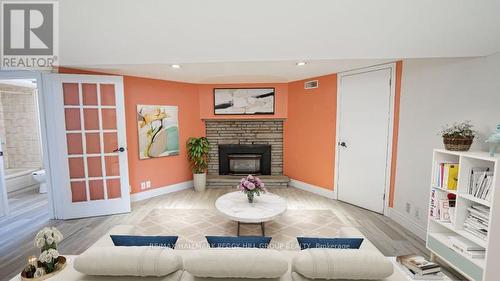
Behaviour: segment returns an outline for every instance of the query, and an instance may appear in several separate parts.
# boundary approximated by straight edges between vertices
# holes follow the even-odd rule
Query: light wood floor
[[[63,234],[65,238],[59,245],[60,252],[64,254],[80,254],[116,224],[135,224],[139,222],[153,209],[213,209],[215,200],[221,195],[235,189],[218,188],[199,193],[190,190],[186,190],[160,196],[132,204],[132,213],[126,214],[62,221],[48,219],[47,202],[45,198],[34,192],[20,194],[10,200],[13,211],[9,217],[0,219],[0,280],[8,280],[21,271],[27,257],[33,254],[38,254],[33,245],[33,237],[39,229],[45,226],[56,226]],[[356,226],[385,256],[394,256],[413,253],[428,256],[424,241],[415,236],[387,217],[353,206],[293,188],[272,189],[271,191],[287,199],[289,209],[307,209],[316,210],[321,209],[332,210],[341,219],[350,225]]]

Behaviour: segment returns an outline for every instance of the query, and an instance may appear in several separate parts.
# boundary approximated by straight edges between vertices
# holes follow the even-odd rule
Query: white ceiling
[[[241,82],[284,82],[371,65],[403,58],[461,57],[488,55],[500,51],[500,1],[494,0],[475,1],[471,0],[379,0],[375,1],[359,0],[181,0],[169,0],[65,0],[60,2],[60,64],[64,66],[178,81],[214,83]],[[303,60],[310,61],[308,65],[298,68],[293,63]],[[174,63],[182,64],[183,68],[173,71],[168,67]]]
[[[263,62],[216,63],[194,63],[182,64],[181,69],[174,69],[165,64],[148,64],[126,65],[84,67],[81,69],[114,74],[126,75],[185,82],[214,84],[219,83],[258,83],[281,82],[287,82],[339,72],[383,63],[393,61],[391,60],[381,60],[367,59],[365,60],[332,60],[310,61],[305,66],[297,67],[295,61]]]

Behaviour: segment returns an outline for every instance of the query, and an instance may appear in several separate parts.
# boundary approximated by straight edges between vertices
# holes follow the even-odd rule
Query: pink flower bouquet
[[[241,179],[240,183],[237,188],[247,195],[247,196],[249,203],[253,203],[255,195],[260,196],[261,193],[265,193],[268,191],[267,190],[264,183],[261,179],[255,176],[249,175],[248,176]]]

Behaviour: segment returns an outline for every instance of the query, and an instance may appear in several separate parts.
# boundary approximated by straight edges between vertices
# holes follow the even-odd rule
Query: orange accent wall
[[[187,157],[185,144],[188,138],[192,136],[197,137],[205,135],[204,125],[199,116],[199,102],[197,85],[191,84],[125,76],[124,78],[125,100],[125,110],[126,114],[129,173],[131,187],[131,193],[135,193],[140,192],[140,182],[150,180],[153,188],[161,187],[187,181],[192,180],[192,174]],[[137,104],[162,105],[174,105],[179,107],[178,115],[179,119],[179,132],[180,154],[176,156],[163,157],[144,160],[139,160],[138,143],[138,132],[136,114],[136,108]]]
[[[288,83],[288,117],[285,122],[284,133],[284,173],[291,178],[327,189],[333,190],[333,185],[335,153],[336,119],[337,75],[333,74],[306,80],[319,79],[319,88],[308,90],[303,89],[305,80]]]
[[[287,118],[288,90],[288,83],[271,83],[267,84],[263,83],[252,83],[250,84],[202,84],[198,85],[200,102],[200,117],[203,119],[266,119]],[[275,88],[275,110],[274,114],[264,115],[214,115],[214,96],[213,92],[214,88],[258,88]]]
[[[337,74],[325,76],[287,83],[218,84],[191,84],[125,76],[124,81],[128,149],[130,185],[132,193],[140,192],[140,182],[151,180],[153,189],[193,179],[183,144],[189,136],[201,136],[205,134],[203,119],[241,119],[284,118],[284,173],[291,178],[333,191],[334,174],[337,102]],[[175,156],[144,160],[139,160],[136,114],[136,104],[148,104],[179,105],[179,121],[181,152],[179,156]],[[237,87],[272,87],[276,88],[275,114],[254,116],[236,115],[214,115],[213,104],[213,88],[235,88]],[[389,203],[392,208],[394,199],[401,88],[402,71],[403,65],[399,60],[396,64],[396,87],[392,157]],[[320,88],[304,91],[303,82],[318,78]],[[59,73],[104,74],[99,73],[63,68],[59,68]]]
[[[205,136],[204,122],[200,119],[200,113],[198,85],[193,84],[126,76],[124,76],[124,91],[127,144],[128,150],[128,159],[129,177],[131,188],[131,193],[141,193],[140,182],[151,180],[151,189],[192,180],[192,174],[187,157],[185,143],[190,136]],[[136,114],[136,104],[165,105],[174,105],[179,107],[179,131],[180,155],[143,160],[139,160],[138,143],[138,132]],[[59,73],[101,75],[104,73],[99,73],[66,68],[59,68]]]
[[[392,147],[391,170],[390,184],[389,199],[389,207],[393,207],[394,203],[395,187],[395,182],[397,167],[397,156],[399,125],[400,106],[402,77],[403,65],[402,61],[398,61],[396,64],[395,94],[394,105],[394,112],[393,135]]]

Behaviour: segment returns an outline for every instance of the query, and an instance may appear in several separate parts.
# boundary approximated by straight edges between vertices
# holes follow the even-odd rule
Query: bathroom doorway
[[[49,196],[50,190],[45,174],[46,162],[42,137],[45,126],[41,126],[43,119],[43,108],[40,104],[41,83],[40,74],[31,72],[0,72],[0,163],[0,195],[2,211],[0,215],[0,245],[3,238],[10,239],[8,233],[18,233],[22,232],[26,233],[39,228],[48,222],[53,215],[52,204]]]

